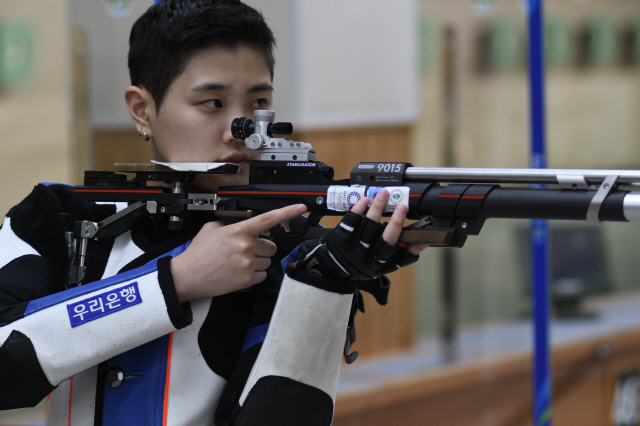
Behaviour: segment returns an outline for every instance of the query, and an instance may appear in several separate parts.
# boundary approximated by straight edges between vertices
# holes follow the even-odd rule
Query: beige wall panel
[[[34,185],[42,181],[70,182],[69,146],[70,100],[69,94],[68,37],[66,0],[41,1],[35,0],[24,0],[18,1],[0,0],[0,22],[24,22],[33,29],[34,51],[34,72],[29,80],[0,88],[0,179],[3,183],[0,200],[0,208],[3,212],[26,196]]]
[[[95,130],[94,135],[95,146],[94,149],[95,155],[94,162],[96,170],[113,170],[113,163],[148,163],[151,158],[151,142],[146,142],[132,129],[130,130]]]
[[[526,13],[519,1],[496,1],[497,9],[484,17],[473,13],[471,1],[420,0],[421,17],[432,29],[423,47],[433,59],[421,74],[421,118],[413,134],[412,163],[421,166],[442,166],[444,159],[443,81],[441,44],[444,25],[453,25],[457,34],[456,102],[457,124],[453,147],[458,165],[468,167],[528,167],[530,144],[529,91],[527,71],[524,63],[519,67],[482,74],[477,72],[478,35],[481,29],[502,18],[516,24],[526,40]],[[579,68],[572,64],[561,68],[548,66],[546,78],[548,166],[561,168],[640,168],[640,66],[625,67],[617,65]],[[530,303],[526,277],[522,272],[522,254],[519,249],[518,229],[529,226],[527,221],[492,220],[487,221],[480,236],[469,238],[464,248],[455,252],[458,258],[459,318],[463,323],[518,316],[528,311]],[[640,228],[637,224],[602,224],[607,249],[605,253],[614,290],[626,290],[639,285],[636,278],[640,271],[635,255]],[[575,31],[595,18],[610,17],[619,27],[640,18],[640,2],[597,0],[585,2],[558,0],[545,2],[546,18],[561,17]],[[439,321],[439,249],[432,249],[419,261],[417,287],[417,322],[419,331],[432,332],[438,329]]]
[[[409,160],[411,129],[407,126],[380,127],[296,132],[291,139],[311,143],[316,151],[318,160],[334,167],[336,179],[348,178],[351,170],[358,162],[375,161],[401,162]],[[389,298],[389,303],[385,306],[379,306],[371,296],[365,295],[366,314],[357,314],[356,319],[357,341],[352,349],[358,350],[363,358],[411,348],[414,342],[415,330],[414,307],[414,295],[415,267],[411,266],[389,275],[392,282]],[[334,218],[329,218],[321,222],[327,226],[334,226],[339,221]]]

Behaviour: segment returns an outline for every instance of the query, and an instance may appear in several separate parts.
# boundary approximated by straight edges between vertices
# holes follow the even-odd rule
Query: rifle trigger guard
[[[216,193],[189,193],[187,199],[188,197],[189,202],[187,205],[187,210],[214,211],[215,211],[219,208],[217,206],[220,200]]]
[[[420,229],[425,228],[433,224],[433,217],[431,216],[427,216],[405,227],[405,229]]]
[[[586,220],[587,224],[592,225],[596,225],[600,224],[599,217],[599,213],[604,200],[611,191],[615,186],[616,180],[618,179],[618,175],[608,175],[603,181],[601,185],[592,199],[589,206],[587,211]]]

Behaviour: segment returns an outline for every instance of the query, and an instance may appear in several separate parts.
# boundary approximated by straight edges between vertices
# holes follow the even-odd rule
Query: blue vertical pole
[[[548,223],[543,220],[533,220],[531,224],[532,286],[534,325],[534,426],[551,426],[551,396],[552,392],[551,377],[549,333],[550,304],[549,283],[548,240]],[[531,167],[546,168],[545,137],[546,139],[544,65],[543,0],[528,0],[529,58],[530,93],[531,107]]]

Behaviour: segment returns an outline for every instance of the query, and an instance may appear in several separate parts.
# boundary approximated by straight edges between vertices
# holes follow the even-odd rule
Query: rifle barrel
[[[478,202],[476,216],[482,218],[542,219],[557,220],[574,220],[583,221],[587,219],[587,213],[597,190],[575,190],[540,188],[508,188],[496,187],[485,195],[482,200]],[[628,191],[614,190],[603,201],[598,213],[598,220],[603,221],[640,221],[640,193],[633,193]],[[418,202],[417,211],[419,217],[430,216],[438,216],[440,198],[446,186],[429,187]],[[466,216],[457,212],[452,216]]]
[[[406,181],[439,182],[490,183],[535,184],[548,184],[583,183],[587,185],[593,185],[601,183],[608,176],[618,176],[617,183],[625,185],[640,185],[640,170],[599,170],[577,169],[523,169],[501,168],[461,168],[457,167],[437,168],[409,167],[405,172]]]

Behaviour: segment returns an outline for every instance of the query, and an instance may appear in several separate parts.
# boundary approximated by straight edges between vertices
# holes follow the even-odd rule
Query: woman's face
[[[149,114],[149,121],[153,143],[152,160],[169,162],[228,162],[237,164],[242,168],[239,175],[198,176],[194,184],[204,190],[216,190],[218,186],[244,184],[248,182],[249,163],[253,154],[245,145],[243,140],[235,139],[230,132],[233,118],[244,117],[253,118],[253,111],[257,109],[271,109],[273,91],[270,71],[263,57],[258,51],[246,46],[240,46],[236,48],[212,47],[195,54],[187,63],[184,71],[170,85],[159,111]],[[148,108],[154,112],[157,108]]]

